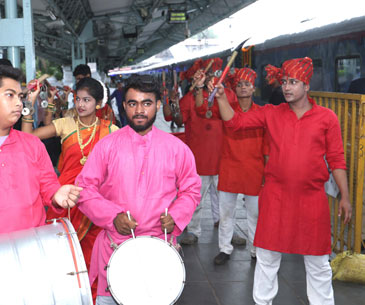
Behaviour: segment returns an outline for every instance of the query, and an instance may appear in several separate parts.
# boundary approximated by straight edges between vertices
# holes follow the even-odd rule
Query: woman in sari
[[[92,78],[83,78],[76,84],[76,98],[74,115],[54,120],[49,124],[34,130],[32,128],[32,117],[26,115],[22,122],[22,131],[34,134],[41,139],[45,139],[57,136],[61,137],[62,149],[57,168],[60,174],[59,179],[60,185],[69,184],[73,184],[77,176],[81,171],[92,149],[99,140],[110,133],[118,129],[111,121],[100,119],[96,116],[96,111],[104,106],[108,98],[105,86],[100,82]],[[87,268],[89,268],[93,245],[96,238],[101,229],[91,223],[89,219],[79,211],[76,205],[71,211],[65,211],[64,214],[57,214],[50,210],[47,211],[47,219],[50,219],[69,216],[78,236],[83,252]],[[51,102],[46,109],[50,112],[55,108]],[[36,91],[31,99],[34,106],[35,101]],[[96,297],[96,287],[92,289]]]

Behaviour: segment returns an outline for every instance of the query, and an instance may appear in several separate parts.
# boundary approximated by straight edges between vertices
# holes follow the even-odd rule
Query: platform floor
[[[218,253],[218,229],[213,226],[209,199],[203,202],[202,234],[197,244],[191,246],[183,245],[185,268],[186,266],[186,284],[183,293],[176,304],[181,305],[253,305],[252,291],[255,262],[251,258],[246,246],[235,247],[230,259],[224,266],[214,266],[213,259]],[[302,256],[284,254],[279,272],[279,291],[277,297],[273,300],[273,305],[300,305],[309,304],[306,295],[305,269]],[[336,305],[365,305],[365,285],[334,281],[333,283]],[[238,196],[237,202],[236,231],[240,232],[247,238],[246,213],[242,196]]]

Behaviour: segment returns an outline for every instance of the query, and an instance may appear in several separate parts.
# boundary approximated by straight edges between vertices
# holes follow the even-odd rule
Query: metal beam
[[[160,7],[163,2],[163,0],[157,0],[159,1],[154,1],[154,2],[150,10],[148,15],[144,21],[146,25],[145,26],[145,27],[149,25],[147,24],[150,24],[152,20],[154,11],[159,7]],[[122,64],[131,56],[130,53],[132,49],[137,47],[137,42],[139,34],[137,33],[138,36],[137,37],[133,43],[131,44],[129,49],[126,53],[126,55],[125,59],[122,63]],[[143,31],[142,32],[143,34]]]
[[[189,22],[189,26],[192,33],[190,34],[194,35],[206,29],[219,21],[224,19],[228,17],[235,12],[251,4],[257,0],[246,0],[241,2],[240,4],[229,7],[224,11],[220,10],[219,12],[213,11],[215,5],[221,6],[222,0],[214,0],[206,3],[207,4],[202,15],[197,11],[192,13],[193,16],[189,16],[192,21]],[[161,39],[156,41],[150,45],[147,52],[141,56],[138,57],[137,62],[139,62],[164,50],[167,43],[171,46],[185,39],[183,32],[182,25],[179,24],[175,26],[170,28],[166,31],[168,39]],[[203,22],[204,18],[208,19],[208,22]]]
[[[60,8],[57,5],[54,1],[55,0],[47,0],[48,4],[50,5],[52,9],[54,9],[57,16],[57,17],[61,18],[61,19],[65,24],[65,25],[68,29],[74,36],[76,38],[78,38],[78,35],[72,25],[70,24]]]
[[[46,33],[38,30],[36,30],[34,31],[37,37],[45,37],[54,39],[71,44],[73,41],[73,40],[67,37],[62,37],[49,34]]]

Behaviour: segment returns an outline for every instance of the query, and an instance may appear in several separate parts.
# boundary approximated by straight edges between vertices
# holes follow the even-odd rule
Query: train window
[[[349,85],[352,80],[360,77],[360,68],[361,70],[360,61],[360,57],[358,56],[352,56],[354,57],[338,58],[336,60],[336,80],[335,87],[337,92],[347,92]]]
[[[313,59],[313,75],[310,82],[310,90],[313,91],[323,91],[323,69],[322,60],[320,59]]]

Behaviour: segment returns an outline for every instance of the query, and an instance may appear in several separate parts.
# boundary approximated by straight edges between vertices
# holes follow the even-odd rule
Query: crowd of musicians
[[[328,261],[331,250],[331,232],[330,213],[324,186],[331,171],[341,193],[338,213],[344,223],[349,223],[352,213],[348,190],[342,138],[338,119],[334,112],[318,105],[308,95],[313,69],[312,59],[307,57],[286,60],[281,67],[266,66],[266,81],[274,87],[273,101],[261,107],[254,102],[256,72],[248,67],[231,69],[224,79],[217,76],[222,68],[222,59],[198,60],[186,71],[174,76],[176,85],[169,91],[154,76],[133,74],[113,94],[117,101],[118,113],[114,113],[110,104],[109,89],[101,82],[93,78],[87,65],[79,65],[74,71],[76,82],[74,90],[63,88],[64,96],[60,97],[55,87],[48,86],[45,95],[43,81],[35,80],[21,87],[22,72],[4,61],[0,63],[0,234],[44,225],[47,219],[69,216],[78,236],[88,269],[94,299],[98,305],[117,304],[109,292],[105,268],[113,252],[110,242],[120,244],[131,237],[131,229],[139,236],[147,235],[163,238],[166,230],[172,243],[194,244],[200,242],[202,205],[209,193],[214,223],[218,228],[219,251],[211,264],[219,265],[228,264],[233,248],[236,209],[238,195],[243,193],[247,213],[248,247],[255,264],[253,299],[256,305],[271,304],[278,291],[278,273],[282,253],[303,254],[307,280],[307,294],[310,305],[334,305],[331,268]],[[184,134],[175,135],[160,130],[153,125],[159,108],[163,108],[165,119],[185,128]],[[61,148],[56,173],[42,140],[56,137],[60,139]],[[42,126],[34,126],[35,110],[41,101],[45,101]],[[179,93],[178,84],[184,81],[189,84],[183,96]],[[68,99],[72,100],[73,107],[63,107]],[[15,129],[18,120],[22,125]]]

